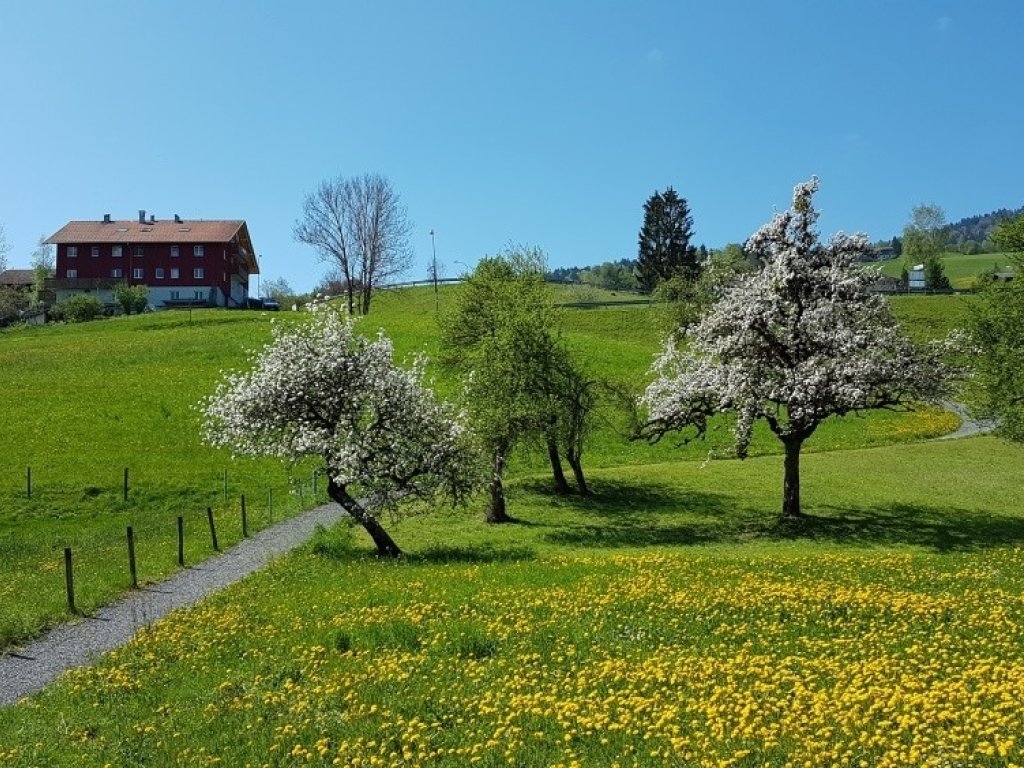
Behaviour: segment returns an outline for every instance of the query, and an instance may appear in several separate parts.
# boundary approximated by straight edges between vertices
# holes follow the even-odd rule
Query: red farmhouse
[[[175,215],[174,220],[160,221],[140,210],[138,220],[113,221],[107,213],[101,221],[71,221],[45,241],[57,246],[54,288],[58,301],[78,293],[92,293],[108,304],[113,304],[112,288],[118,284],[145,285],[149,292],[149,304],[155,308],[191,305],[242,307],[247,306],[249,277],[260,272],[246,223],[242,220],[209,220],[187,221]]]

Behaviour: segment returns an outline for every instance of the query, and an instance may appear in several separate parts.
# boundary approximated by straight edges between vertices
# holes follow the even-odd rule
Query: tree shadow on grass
[[[531,561],[536,557],[535,551],[528,547],[512,547],[498,548],[485,544],[469,546],[439,545],[430,547],[421,552],[407,552],[393,562],[409,563],[452,564],[476,564]],[[339,562],[350,562],[382,559],[375,551],[366,548],[365,544],[357,544],[352,533],[352,526],[339,525],[330,529],[318,527],[309,545],[310,551],[318,557]]]
[[[965,552],[1024,543],[1024,519],[995,515],[985,510],[933,505],[915,505],[895,503],[881,507],[861,508],[821,507],[819,513],[793,520],[776,520],[763,528],[764,537],[776,540],[804,540],[860,546],[898,545],[918,546],[940,552]]]
[[[699,513],[725,511],[724,503],[729,498],[722,494],[702,492],[682,492],[679,488],[646,480],[642,482],[612,481],[590,481],[591,495],[583,496],[574,493],[562,495],[554,494],[546,480],[532,479],[520,484],[523,489],[539,496],[546,496],[554,507],[568,508],[585,515],[590,514],[605,517],[621,517],[634,514],[651,515],[689,510]]]
[[[704,492],[684,491],[670,486],[653,483],[616,482],[612,483],[594,483],[591,496],[568,495],[552,497],[552,507],[572,510],[572,521],[554,525],[554,529],[543,536],[547,542],[566,546],[603,548],[690,545],[711,543],[732,537],[750,521],[726,495]],[[532,492],[546,492],[547,485],[537,482],[525,486]]]
[[[596,484],[596,493],[591,497],[567,496],[551,497],[552,507],[572,510],[574,514],[543,536],[549,543],[582,548],[615,548],[692,545],[762,541],[816,542],[859,547],[912,546],[939,552],[971,552],[994,547],[1024,544],[1024,519],[994,514],[985,509],[932,505],[895,503],[882,506],[860,507],[816,506],[809,515],[793,520],[782,520],[774,508],[747,508],[727,494],[681,490],[677,487],[652,483],[617,482]],[[548,493],[548,486],[540,481],[523,486],[531,492]]]

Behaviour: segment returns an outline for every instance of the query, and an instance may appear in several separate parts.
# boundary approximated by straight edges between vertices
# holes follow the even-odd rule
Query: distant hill
[[[948,225],[946,229],[949,236],[949,244],[951,248],[958,249],[965,243],[972,241],[981,245],[988,239],[993,229],[1000,223],[1008,219],[1015,218],[1024,212],[1024,207],[1016,209],[1000,209],[987,213],[963,218],[956,222]]]

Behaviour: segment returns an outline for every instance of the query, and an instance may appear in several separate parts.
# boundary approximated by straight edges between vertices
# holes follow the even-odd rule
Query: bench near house
[[[79,293],[91,293],[107,304],[114,304],[113,287],[121,283],[146,286],[149,293],[149,305],[157,309],[178,306],[212,306],[245,308],[249,297],[249,276],[260,272],[245,220],[184,220],[176,214],[172,220],[158,220],[141,209],[137,220],[112,220],[108,213],[101,220],[69,222],[44,242],[57,247],[55,278],[52,285],[58,301]]]

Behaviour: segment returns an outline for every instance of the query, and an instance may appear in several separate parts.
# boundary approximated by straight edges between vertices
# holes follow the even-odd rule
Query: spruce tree
[[[663,193],[655,192],[644,205],[644,222],[639,234],[637,277],[643,290],[652,291],[660,281],[676,276],[682,276],[692,280],[698,276],[699,266],[696,249],[689,244],[693,234],[693,222],[686,199],[679,196],[671,186]]]

